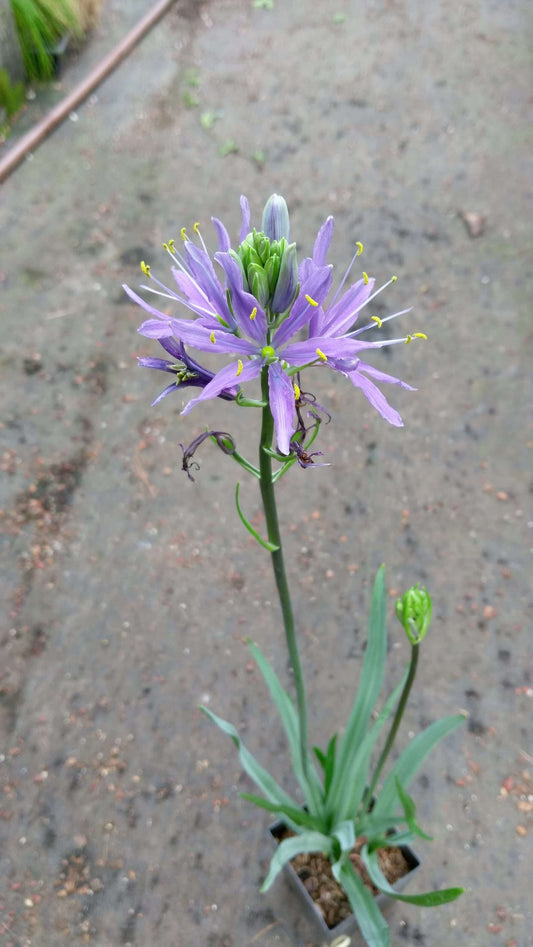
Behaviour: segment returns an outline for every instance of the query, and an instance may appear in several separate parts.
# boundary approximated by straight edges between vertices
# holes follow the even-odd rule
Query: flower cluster
[[[354,328],[360,312],[396,277],[378,289],[366,273],[345,290],[345,285],[353,265],[363,248],[360,244],[333,298],[328,302],[332,281],[332,266],[325,263],[335,224],[330,216],[318,232],[312,255],[298,265],[295,244],[289,242],[290,222],[285,199],[273,194],[264,208],[261,231],[251,229],[249,203],[241,196],[242,224],[237,251],[232,249],[229,234],[220,220],[212,218],[220,247],[214,255],[217,272],[196,223],[194,227],[196,242],[182,229],[183,249],[179,253],[173,240],[164,245],[171,257],[175,288],[167,286],[151,275],[150,266],[140,264],[152,284],[141,287],[190,310],[194,319],[177,318],[154,307],[126,285],[127,294],[151,316],[138,329],[143,336],[157,339],[173,360],[140,357],[139,365],[175,374],[175,380],[156,399],[156,403],[170,392],[190,385],[200,387],[202,392],[187,403],[181,414],[188,414],[196,404],[217,397],[233,399],[239,394],[241,385],[259,377],[263,367],[268,366],[269,400],[280,454],[289,455],[298,426],[297,409],[300,393],[294,377],[307,367],[328,367],[346,376],[388,422],[399,427],[403,423],[397,411],[389,404],[375,382],[389,383],[414,390],[403,381],[379,370],[360,358],[364,351],[426,337],[421,333],[384,341],[366,341],[359,338],[365,331],[403,314],[407,309],[382,318],[374,316],[362,327]],[[200,351],[226,354],[234,358],[214,374],[201,366],[186,353],[185,344]],[[301,329],[308,338],[299,341]]]

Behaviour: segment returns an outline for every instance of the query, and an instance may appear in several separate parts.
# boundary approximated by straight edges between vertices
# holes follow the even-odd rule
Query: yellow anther
[[[212,331],[209,337],[212,344],[215,344],[216,340],[214,331]]]
[[[365,272],[362,273],[365,285],[368,285],[369,281],[369,277],[367,273]]]
[[[141,261],[140,266],[140,267],[142,271],[145,276],[150,277],[150,266],[148,265],[143,261]]]
[[[174,253],[175,249],[175,241],[172,239],[168,241],[168,247],[171,253]]]
[[[306,294],[305,298],[306,300],[311,306],[316,307],[319,305],[318,302],[311,297],[307,294]]]
[[[254,307],[250,315],[250,320],[255,320],[257,313],[257,307]]]
[[[169,247],[167,243],[165,241],[162,245],[164,250],[165,249],[168,253],[169,251]]]
[[[243,369],[243,364],[242,360],[239,359],[238,362],[238,366],[236,376],[237,374],[237,378],[240,375]]]
[[[359,241],[356,244],[358,251],[357,256],[361,255],[363,251],[364,247],[363,248],[363,243]]]
[[[194,230],[198,235],[200,226],[199,222],[196,222],[193,227]]]
[[[185,242],[188,238],[186,232],[186,228],[184,227],[182,227],[180,232],[182,240]]]
[[[316,350],[317,356],[324,362],[328,361],[327,360],[327,356],[318,348]]]
[[[294,386],[295,400],[298,401],[300,400],[301,392],[299,386],[295,382]]]
[[[427,335],[423,333],[419,332],[413,334],[413,338],[419,338],[425,340],[427,340]]]
[[[380,317],[376,316],[372,316],[370,320],[376,322],[377,325],[380,329],[382,326],[382,321]]]
[[[397,281],[398,278],[395,274],[391,279],[391,283],[393,283]]]

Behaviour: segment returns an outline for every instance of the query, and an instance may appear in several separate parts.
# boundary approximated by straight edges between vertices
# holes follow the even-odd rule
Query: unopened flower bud
[[[431,622],[432,607],[431,598],[426,588],[420,588],[418,584],[407,591],[403,595],[396,603],[396,615],[403,626],[412,645],[419,644],[423,639]]]
[[[295,299],[298,291],[298,268],[296,250],[296,244],[285,245],[282,253],[278,276],[274,293],[272,299],[271,306],[273,313],[283,313],[291,306]]]
[[[273,193],[268,200],[263,210],[262,223],[262,232],[271,240],[280,240],[284,237],[288,242],[290,229],[289,214],[286,202],[283,197]]]

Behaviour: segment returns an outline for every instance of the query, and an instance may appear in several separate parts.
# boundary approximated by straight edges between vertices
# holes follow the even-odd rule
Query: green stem
[[[287,578],[285,570],[272,473],[272,457],[265,448],[270,449],[272,444],[274,432],[274,423],[268,402],[269,395],[268,382],[268,366],[262,369],[261,381],[262,387],[262,399],[267,403],[263,409],[259,460],[261,493],[267,527],[269,541],[279,548],[271,553],[273,569],[282,613],[289,656],[293,672],[297,698],[299,720],[301,761],[303,774],[306,779],[308,775],[307,726],[307,716],[305,688],[299,653],[296,638],[294,618]]]
[[[374,772],[371,782],[366,792],[363,800],[362,811],[364,812],[369,810],[374,792],[382,770],[388,756],[394,743],[416,674],[418,660],[419,644],[412,644],[411,660],[408,674],[397,709],[390,731]]]

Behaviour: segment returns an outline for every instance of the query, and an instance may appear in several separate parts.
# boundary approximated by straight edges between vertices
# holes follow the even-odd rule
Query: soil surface
[[[120,288],[141,283],[140,259],[165,281],[169,271],[162,243],[197,221],[212,248],[211,214],[223,219],[235,238],[240,227],[239,194],[249,195],[255,222],[270,192],[286,195],[300,255],[310,253],[318,226],[332,212],[336,226],[330,257],[339,281],[360,239],[366,245],[360,267],[383,282],[398,274],[372,315],[415,309],[380,331],[427,333],[428,342],[376,351],[367,360],[419,389],[386,391],[406,426],[390,427],[342,376],[324,371],[306,376],[306,385],[332,414],[316,445],[332,466],[291,472],[279,485],[279,505],[309,696],[312,741],[323,748],[347,720],[365,646],[371,581],[380,562],[386,562],[390,607],[389,689],[399,680],[408,657],[403,631],[393,617],[394,598],[418,580],[431,590],[435,611],[399,746],[436,718],[465,708],[469,720],[427,760],[411,787],[422,828],[436,839],[417,848],[423,860],[412,891],[463,884],[467,893],[454,904],[432,910],[396,903],[388,913],[393,945],[528,947],[532,942],[529,884],[533,803],[531,613],[531,555],[533,551],[531,385],[531,141],[526,130],[531,98],[528,5],[515,0],[398,0],[252,3],[247,0],[180,0],[119,68],[2,186],[0,203],[1,535],[0,943],[6,947],[153,947],[286,947],[307,942],[295,919],[292,894],[281,885],[269,899],[258,892],[271,854],[266,817],[238,796],[252,789],[231,742],[196,709],[201,702],[238,726],[249,748],[295,794],[282,730],[245,641],[251,635],[290,687],[269,559],[242,527],[232,503],[237,478],[246,514],[262,529],[257,488],[213,445],[204,445],[193,484],[181,470],[181,449],[206,428],[231,431],[241,453],[255,457],[257,414],[218,400],[181,419],[179,394],[149,407],[166,380],[136,368],[135,355],[158,355],[158,345],[135,334],[142,315]],[[60,87],[37,93],[4,149],[54,101],[79,81],[151,6],[151,0],[108,1],[92,41],[66,64]]]

